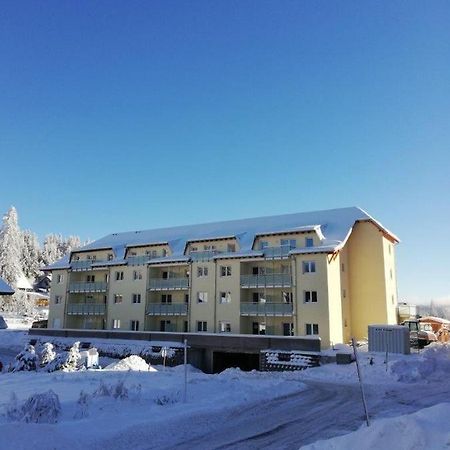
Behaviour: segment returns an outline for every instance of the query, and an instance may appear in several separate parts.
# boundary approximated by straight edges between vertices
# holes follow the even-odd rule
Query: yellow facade
[[[80,328],[155,331],[291,335],[320,334],[323,349],[333,344],[367,337],[367,325],[377,323],[392,324],[396,322],[395,310],[397,302],[394,245],[398,240],[373,220],[355,221],[345,240],[333,247],[322,245],[324,238],[316,223],[297,231],[288,228],[285,232],[255,234],[251,252],[242,253],[238,237],[227,236],[216,239],[196,239],[186,242],[183,258],[172,258],[172,247],[165,241],[127,247],[123,259],[117,258],[112,249],[94,249],[72,253],[70,267],[54,269],[51,290],[49,328]]]

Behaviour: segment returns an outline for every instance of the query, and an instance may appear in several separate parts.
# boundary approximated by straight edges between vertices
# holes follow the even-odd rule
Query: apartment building
[[[399,239],[361,208],[351,207],[338,209],[170,228],[111,234],[71,253],[68,257],[46,268],[52,272],[49,328],[100,329],[115,330],[283,335],[319,335],[324,346],[367,336],[367,325],[375,323],[395,324],[396,320],[397,293],[395,263],[395,246]]]

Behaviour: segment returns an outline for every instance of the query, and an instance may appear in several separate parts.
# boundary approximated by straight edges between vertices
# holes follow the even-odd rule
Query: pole
[[[186,403],[187,399],[187,339],[184,339],[184,386],[183,403]]]
[[[363,405],[365,413],[367,426],[368,428],[370,424],[369,421],[369,416],[366,401],[365,396],[361,375],[359,364],[358,356],[356,348],[355,340],[356,339],[352,338],[352,344],[356,363],[357,371],[360,387]]]

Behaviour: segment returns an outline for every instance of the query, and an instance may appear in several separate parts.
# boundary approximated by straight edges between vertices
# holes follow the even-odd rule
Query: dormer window
[[[264,249],[269,247],[269,245],[268,241],[260,241],[260,249]]]
[[[280,245],[283,247],[292,248],[296,248],[296,239],[280,239]]]
[[[233,243],[228,243],[227,246],[227,252],[235,252],[236,250],[236,245]]]
[[[305,239],[305,247],[312,247],[314,246],[314,242],[313,238],[308,237],[306,238]]]
[[[113,254],[108,254],[107,259],[108,261],[112,261],[113,259]]]

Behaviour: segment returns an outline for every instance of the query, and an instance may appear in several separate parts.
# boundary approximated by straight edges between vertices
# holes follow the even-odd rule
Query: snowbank
[[[448,421],[450,414],[450,403],[442,403],[431,407],[423,409],[415,413],[388,419],[382,419],[372,423],[370,427],[364,425],[357,431],[338,437],[327,440],[322,440],[300,448],[304,450],[334,450],[338,449],[355,450],[378,450],[382,448],[394,448],[398,450],[423,449],[441,449],[448,448],[450,441],[450,429]]]
[[[434,343],[428,346],[421,354],[416,357],[394,361],[390,367],[391,374],[399,381],[410,383],[422,381],[437,381],[447,378],[450,371],[450,344]]]
[[[156,372],[157,370],[146,363],[144,359],[136,355],[132,355],[119,361],[111,364],[106,367],[105,370],[118,371],[142,371],[146,372],[149,371]]]

